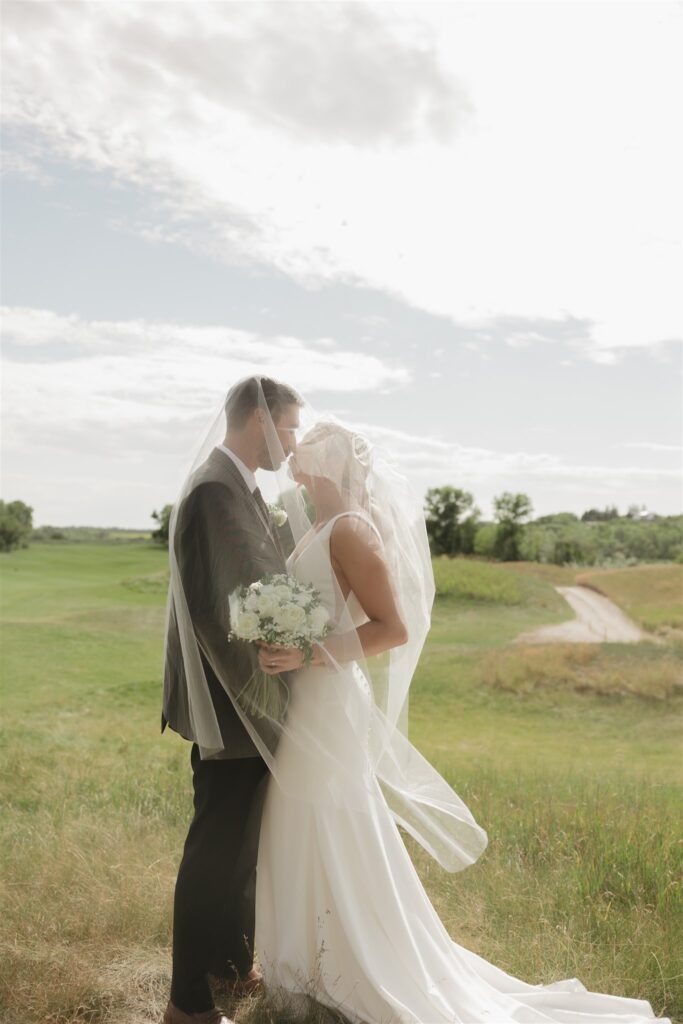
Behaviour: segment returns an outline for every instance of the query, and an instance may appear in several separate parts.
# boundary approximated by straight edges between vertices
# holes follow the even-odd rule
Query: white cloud
[[[678,453],[683,452],[683,444],[676,445],[645,441],[624,441],[618,447],[622,447],[639,448],[651,451],[662,452],[674,452]]]
[[[89,320],[44,309],[7,307],[2,310],[3,342],[3,495],[10,500],[18,496],[36,508],[36,522],[142,525],[155,506],[173,500],[191,461],[234,380],[253,372],[266,372],[289,382],[304,394],[391,389],[407,385],[411,378],[404,366],[358,351],[341,350],[332,338],[317,338],[310,342],[286,335],[261,336],[223,326],[168,323],[143,320],[117,321]]]
[[[5,438],[7,449],[35,444],[78,448],[98,433],[100,445],[109,436],[113,451],[125,437],[132,450],[156,449],[169,426],[187,421],[196,425],[206,418],[234,380],[258,369],[292,382],[300,391],[358,391],[402,387],[411,380],[404,366],[385,363],[371,354],[338,349],[332,338],[319,338],[310,343],[294,337],[279,335],[264,337],[224,326],[151,322],[146,320],[114,321],[85,320],[75,315],[60,315],[48,310],[8,306],[2,311]]]
[[[367,284],[478,331],[502,318],[520,316],[582,326],[574,341],[578,352],[604,366],[617,361],[622,346],[656,346],[681,335],[679,292],[680,150],[677,28],[681,13],[678,4],[490,4],[70,3],[4,4],[5,74],[3,110],[7,123],[38,128],[49,146],[62,155],[152,189],[162,203],[161,219],[136,225],[148,237],[182,242],[226,260],[263,260],[311,287],[330,280]],[[509,344],[519,348],[534,339],[511,331]]]
[[[39,159],[33,158],[26,153],[17,152],[5,146],[0,153],[1,161],[1,167],[0,171],[3,175],[10,176],[14,175],[18,177],[44,185],[51,185],[54,181],[54,177],[49,174],[41,167]]]
[[[3,310],[3,489],[6,499],[21,498],[36,508],[36,522],[111,524],[142,526],[153,508],[172,499],[232,380],[259,369],[277,375],[328,407],[330,395],[367,393],[367,409],[372,410],[379,391],[410,386],[408,369],[364,353],[339,348],[331,337],[304,341],[291,337],[264,337],[216,325],[177,324],[141,320],[101,322],[41,309],[10,307]],[[505,489],[530,493],[545,511],[558,511],[558,498],[570,501],[577,511],[602,500],[624,505],[671,493],[674,508],[681,470],[650,466],[571,463],[553,453],[471,446],[354,419],[351,411],[337,408],[336,415],[390,451],[419,492],[443,483],[470,489],[486,516],[487,502]],[[636,446],[675,452],[676,446],[630,442]]]
[[[666,468],[646,466],[617,466],[570,463],[554,454],[546,452],[508,451],[464,445],[429,436],[422,436],[365,422],[349,421],[349,425],[365,435],[374,443],[387,448],[412,480],[424,487],[448,484],[472,490],[476,495],[491,492],[499,493],[506,489],[537,492],[545,485],[574,489],[577,495],[583,497],[610,486],[622,487],[631,485],[648,487],[656,483],[673,484],[680,483],[680,467]]]

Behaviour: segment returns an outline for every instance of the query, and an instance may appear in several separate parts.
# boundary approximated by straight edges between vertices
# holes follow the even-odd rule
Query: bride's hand
[[[260,643],[258,655],[260,666],[265,673],[275,675],[281,672],[299,669],[303,666],[304,659],[302,650],[298,648],[290,648],[279,645]]]
[[[286,671],[292,671],[302,668],[304,664],[304,652],[298,648],[290,648],[275,644],[268,644],[261,642],[259,646],[258,656],[261,669],[267,674],[276,674]],[[314,666],[325,664],[318,645],[314,645],[313,660],[309,663]]]

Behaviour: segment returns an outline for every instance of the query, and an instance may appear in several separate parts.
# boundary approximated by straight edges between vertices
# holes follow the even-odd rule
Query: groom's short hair
[[[225,407],[227,426],[229,430],[240,429],[254,410],[259,406],[258,382],[260,381],[266,404],[274,420],[277,420],[284,406],[292,404],[303,406],[305,401],[293,388],[284,383],[268,377],[259,377],[255,376],[240,382],[228,394]]]

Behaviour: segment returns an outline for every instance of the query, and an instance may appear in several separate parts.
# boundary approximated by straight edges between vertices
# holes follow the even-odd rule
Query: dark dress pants
[[[202,761],[196,742],[191,751],[194,793],[194,814],[185,843],[174,895],[172,1002],[187,1013],[209,1010],[214,1004],[206,973],[227,978],[244,976],[253,967],[256,867],[260,822],[269,774],[266,762],[260,757]]]

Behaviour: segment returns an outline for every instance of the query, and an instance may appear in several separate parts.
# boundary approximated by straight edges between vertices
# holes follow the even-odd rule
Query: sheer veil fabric
[[[475,862],[487,847],[487,835],[451,786],[410,743],[407,732],[409,688],[428,632],[435,589],[422,505],[388,453],[351,428],[304,406],[293,468],[285,461],[279,415],[271,416],[259,378],[258,409],[265,434],[256,479],[266,501],[279,503],[288,514],[276,544],[263,506],[247,486],[224,501],[210,472],[221,464],[213,449],[226,438],[226,413],[245,382],[239,380],[222,401],[185,480],[170,521],[170,582],[167,614],[176,615],[187,694],[189,728],[204,760],[227,755],[215,707],[236,713],[251,743],[271,769],[260,825],[255,894],[255,947],[268,990],[295,999],[304,993],[341,1011],[350,1021],[405,1024],[640,1024],[657,1019],[648,1001],[592,992],[576,977],[535,985],[512,976],[452,939],[431,904],[396,825],[402,825],[447,871],[458,872]],[[279,564],[302,584],[317,587],[333,627],[322,644],[327,662],[269,678],[288,698],[277,714],[260,716],[245,711],[238,694],[257,657],[253,643],[229,641],[231,585],[252,583]],[[352,590],[344,597],[333,563],[331,539],[338,519],[359,532],[363,543],[383,558],[407,632],[407,641],[376,657],[364,657],[359,631],[370,620]],[[310,481],[320,507],[321,477],[340,509],[317,524],[295,476]],[[187,504],[200,487],[203,540],[195,560]],[[215,673],[207,683],[204,664]],[[231,584],[217,587],[216,576]]]
[[[488,836],[458,794],[409,741],[407,731],[410,684],[429,629],[435,588],[422,504],[388,452],[330,416],[321,416],[307,403],[301,408],[297,463],[306,474],[332,479],[349,514],[346,518],[384,557],[408,634],[407,642],[381,655],[365,658],[357,630],[367,618],[352,592],[345,598],[332,571],[331,631],[321,645],[327,655],[330,686],[354,662],[372,696],[369,719],[357,721],[357,703],[350,691],[347,700],[342,689],[335,695],[334,716],[344,716],[349,741],[342,749],[326,739],[327,723],[299,718],[293,727],[286,714],[259,716],[245,710],[238,698],[246,666],[258,666],[254,644],[228,638],[231,614],[226,606],[223,629],[204,634],[190,618],[186,589],[190,584],[178,565],[176,530],[179,506],[200,485],[202,465],[226,436],[226,409],[247,378],[237,381],[220,404],[191,465],[173,509],[169,527],[170,582],[167,611],[177,619],[183,665],[187,681],[189,720],[203,760],[222,754],[223,742],[201,655],[208,661],[246,730],[279,786],[292,798],[307,800],[306,786],[277,759],[278,746],[286,735],[289,754],[299,746],[308,763],[316,764],[316,781],[329,780],[325,797],[341,808],[365,812],[375,804],[380,815],[388,806],[396,823],[405,828],[448,872],[459,872],[476,861],[487,846]],[[257,469],[256,478],[265,500],[282,506],[287,514],[286,524],[277,528],[285,555],[303,550],[317,534],[303,489],[294,482],[259,378],[258,393],[270,469]],[[217,521],[209,545],[232,545],[230,554],[240,563],[239,531],[232,532],[234,524]],[[261,576],[252,559],[238,578],[247,585]],[[289,689],[292,673],[271,677],[274,685]],[[232,659],[225,659],[228,642]]]

